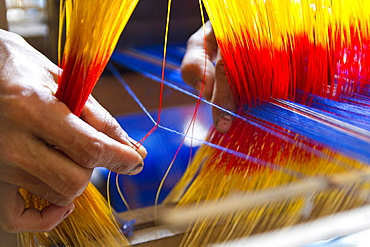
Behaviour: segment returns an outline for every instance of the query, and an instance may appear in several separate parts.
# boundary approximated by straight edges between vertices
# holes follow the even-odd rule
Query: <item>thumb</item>
[[[0,196],[0,226],[6,231],[11,233],[26,232],[46,232],[53,229],[67,217],[68,217],[74,208],[74,204],[72,203],[66,206],[61,207],[52,204],[40,210],[33,208],[25,208],[25,203],[23,198],[19,192],[17,186],[1,181],[0,182],[0,194],[5,196]]]
[[[216,65],[216,73],[212,99],[212,103],[219,106],[224,109],[234,112],[236,110],[236,106],[235,102],[225,71],[224,67],[224,63],[222,59],[218,59]],[[224,133],[228,132],[232,124],[233,120],[233,116],[225,111],[215,107],[213,107],[212,112],[215,127],[219,132]]]

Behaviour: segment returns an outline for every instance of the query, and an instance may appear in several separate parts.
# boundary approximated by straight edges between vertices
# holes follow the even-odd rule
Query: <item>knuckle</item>
[[[103,159],[106,155],[106,148],[102,141],[100,140],[96,137],[89,137],[89,140],[86,141],[82,150],[80,153],[80,157],[78,163],[82,166],[86,168],[94,168],[101,165],[101,163]]]
[[[122,129],[116,120],[110,115],[108,115],[105,119],[104,124],[104,128],[103,132],[109,136],[118,136],[123,135],[127,136],[127,135]]]
[[[59,186],[58,192],[53,191],[52,195],[47,199],[54,204],[60,206],[65,206],[74,201],[75,198],[81,195],[86,188],[90,180],[90,176],[91,172],[87,173],[70,174],[69,178],[64,179],[64,183],[60,183],[60,188]]]
[[[38,111],[39,107],[35,107],[35,105],[39,105],[43,103],[42,97],[38,91],[27,86],[20,86],[13,90],[19,91],[12,94],[17,96],[10,99],[14,102],[9,102],[11,107],[10,109],[17,109],[15,110],[11,110],[8,115],[14,122],[26,124],[33,123],[40,124],[42,123],[38,117],[40,113],[36,111]],[[20,122],[21,119],[27,119],[30,121],[24,122]]]
[[[77,197],[82,194],[82,193],[86,188],[89,182],[89,178],[85,178],[82,176],[74,176],[76,177],[70,179],[68,188],[65,189],[63,193],[63,198],[62,196],[59,200],[59,203],[63,203],[65,205],[69,204],[71,202]]]
[[[196,32],[192,34],[187,41],[187,46],[188,48],[198,44],[200,40],[201,37],[202,42],[203,40],[202,36],[200,37],[199,32]]]

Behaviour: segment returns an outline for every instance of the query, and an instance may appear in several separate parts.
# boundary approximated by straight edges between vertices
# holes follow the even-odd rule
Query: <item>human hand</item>
[[[191,85],[200,92],[202,89],[202,82],[204,77],[204,85],[202,93],[204,98],[221,107],[230,111],[234,111],[236,107],[235,103],[226,75],[224,68],[224,64],[218,50],[218,46],[216,40],[211,24],[208,22],[190,37],[187,43],[187,49],[181,65],[182,76],[185,82]],[[226,112],[219,109],[220,108],[213,107],[212,111],[214,123],[216,128],[219,132],[224,133],[230,129],[233,119],[231,115]]]
[[[121,174],[135,174],[141,171],[146,152],[143,146],[136,150],[134,142],[121,128],[112,116],[90,96],[80,118],[71,113],[67,107],[54,96],[57,88],[56,80],[59,68],[25,42],[20,36],[0,30],[0,196],[0,226],[9,232],[20,232],[25,231],[34,232],[49,231],[59,224],[74,209],[73,200],[84,191],[89,181],[94,167],[102,166]],[[24,201],[18,191],[21,186],[32,193],[49,201],[51,205],[41,210],[25,207]]]

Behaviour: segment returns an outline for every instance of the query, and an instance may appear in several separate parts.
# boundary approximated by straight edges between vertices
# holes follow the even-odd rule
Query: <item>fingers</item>
[[[189,38],[187,45],[187,50],[182,62],[181,68],[182,76],[185,82],[191,85],[198,90],[203,92],[204,97],[220,107],[234,112],[236,107],[226,75],[223,62],[219,55],[217,42],[210,22],[207,22],[205,26],[201,28]],[[226,112],[214,107],[212,111],[216,129],[223,134],[228,131],[232,125],[233,117]],[[213,63],[216,62],[216,67]]]
[[[190,37],[187,43],[187,49],[182,62],[181,68],[182,76],[185,82],[197,89],[199,92],[203,89],[202,93],[206,99],[210,99],[213,91],[213,87],[215,76],[215,69],[213,63],[217,56],[217,51],[218,49],[216,40],[213,31],[212,27],[208,21],[206,24]]]
[[[50,147],[40,140],[21,133],[4,133],[0,139],[1,143],[0,146],[1,155],[0,162],[0,180],[25,188],[32,193],[41,197],[58,206],[64,206],[70,203],[84,191],[90,179],[92,173],[92,169],[88,169],[78,165],[61,152]],[[5,146],[3,140],[7,140]]]
[[[52,204],[40,210],[33,208],[24,208],[24,201],[16,186],[0,181],[0,194],[5,196],[0,196],[0,226],[8,232],[14,233],[26,231],[29,232],[42,232],[49,231],[58,225],[63,220],[71,214],[74,208],[74,204],[69,204],[63,207],[56,206]]]
[[[55,227],[70,213],[74,206],[71,202],[84,191],[89,181],[93,167],[104,166],[116,172],[133,174],[140,171],[146,154],[145,149],[135,147],[134,143],[118,125],[111,116],[104,111],[95,103],[85,111],[81,119],[72,114],[66,106],[55,98],[53,94],[56,90],[56,80],[59,69],[18,37],[10,37],[0,44],[7,44],[1,47],[3,58],[0,68],[1,72],[0,119],[0,226],[11,232],[28,231],[47,231]],[[19,187],[25,188],[34,194],[47,200],[53,204],[41,210],[30,208],[26,210],[24,202],[18,191]]]
[[[97,130],[103,133],[117,141],[123,144],[127,145],[136,150],[143,159],[146,157],[147,153],[145,147],[140,144],[136,141],[129,137],[127,133],[123,130],[116,120],[116,119],[112,117],[110,113],[104,108],[91,96],[90,96],[81,115],[81,117],[85,122],[89,124]]]
[[[47,106],[47,112],[37,112],[37,117],[34,117],[28,127],[33,131],[35,135],[49,144],[55,146],[74,162],[85,168],[105,167],[115,172],[125,174],[135,174],[141,171],[143,164],[143,158],[132,148],[116,140],[121,138],[118,129],[110,132],[117,139],[114,139],[90,125],[71,113],[67,107],[62,103],[54,99],[54,102],[50,102]],[[84,116],[100,129],[105,130],[104,124],[100,123],[86,112]],[[29,109],[34,112],[37,107]],[[32,118],[32,114],[30,114],[29,118]],[[42,101],[47,103],[47,100]],[[49,114],[51,112],[54,114]]]
[[[224,68],[223,60],[219,59],[216,64],[216,77],[213,95],[211,102],[219,106],[224,109],[234,112],[236,109],[235,101],[228,82]],[[226,112],[218,108],[213,107],[212,111],[215,127],[219,132],[224,133],[228,132],[231,127],[233,120],[233,116]]]

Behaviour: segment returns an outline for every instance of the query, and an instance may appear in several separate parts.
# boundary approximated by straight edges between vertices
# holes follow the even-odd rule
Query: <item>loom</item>
[[[356,216],[357,212],[350,212],[354,215],[340,215],[337,219],[344,219],[340,222],[336,222],[331,225],[332,219],[326,218],[321,221],[313,222],[311,227],[309,224],[302,226],[302,229],[289,229],[282,233],[276,232],[268,233],[257,238],[236,241],[232,241],[224,246],[246,246],[270,246],[273,242],[275,246],[302,246],[298,244],[305,244],[308,246],[339,246],[347,241],[356,241],[355,238],[359,241],[363,241],[366,247],[366,237],[369,231],[365,231],[368,227],[361,224],[368,225],[365,219],[369,209],[365,206],[360,213]],[[177,226],[160,224],[154,219],[155,212],[159,215],[167,214],[169,212],[164,204],[156,208],[148,206],[130,212],[122,213],[119,216],[124,219],[136,219],[137,230],[135,234],[128,238],[137,246],[179,246],[185,230],[183,225]],[[154,46],[143,49],[136,49],[130,48],[123,50],[117,50],[112,58],[112,62],[126,67],[144,74],[149,78],[160,81],[160,67],[158,62],[161,58],[158,46]],[[174,123],[170,116],[172,116],[179,121],[178,114],[191,115],[193,106],[186,106],[166,109],[164,112],[165,117],[162,124],[166,128],[170,123],[174,130],[182,131],[183,127],[178,122]],[[176,66],[180,64],[180,59],[169,60],[170,65],[168,69],[168,80],[173,81],[168,87],[185,87],[184,91],[187,92],[186,85],[182,85]],[[135,114],[137,115],[117,117],[124,128],[128,130],[131,126],[130,122],[137,122],[148,123],[148,130],[153,123],[149,120],[147,116],[140,114]],[[204,104],[201,109],[199,122],[207,126],[212,125],[209,121],[210,116],[210,105]],[[290,235],[302,235],[302,231],[311,231],[321,224],[325,224],[325,221],[328,226],[319,228],[319,232],[310,237],[297,240]],[[351,224],[347,217],[354,219],[355,228],[349,227],[348,231],[343,231],[333,225],[339,224],[341,226]],[[173,49],[173,57],[182,58],[178,55],[179,51],[184,50],[182,46],[169,47],[171,52]],[[154,150],[161,139],[157,139],[153,136]],[[160,135],[170,135],[175,138],[165,130],[160,130]],[[360,231],[359,233],[342,238],[337,237]],[[179,213],[179,221],[184,220],[185,216]],[[157,112],[151,112],[154,120]],[[148,140],[148,147],[150,151],[151,140]],[[132,129],[132,133],[137,133],[141,131]],[[361,149],[364,153],[364,157],[368,157],[365,150]],[[157,57],[157,63],[153,62],[153,57]],[[167,147],[166,150],[170,150],[174,147]],[[179,161],[178,169],[181,166],[181,161]],[[185,148],[184,153],[190,152]],[[135,184],[141,185],[138,180]],[[125,86],[125,81],[120,82]],[[238,198],[235,203],[242,199]],[[145,72],[141,69],[145,67]],[[171,162],[169,157],[167,162]],[[182,138],[177,136],[178,140]],[[264,241],[267,239],[271,242]],[[148,57],[152,59],[144,59]],[[316,241],[320,242],[312,243]]]
[[[346,122],[346,115],[341,115],[336,119],[337,115],[326,114],[318,108],[313,109],[285,100],[278,100],[267,106],[258,106],[253,114],[254,117],[258,117],[262,122],[274,121],[277,125],[288,128],[303,135],[328,144],[333,141],[332,137],[336,136],[343,143],[342,150],[348,154],[358,156],[365,162],[369,163],[369,149],[365,148],[369,145],[367,108],[357,109],[356,113],[364,117],[363,121]],[[167,225],[153,216],[161,217],[169,212],[167,207],[171,207],[171,203],[154,207],[146,207],[119,214],[119,218],[123,220],[136,220],[134,232],[129,239],[134,246],[179,246],[182,237],[188,231],[181,226]],[[116,70],[117,66],[124,67],[144,75],[152,79],[163,83],[161,72],[162,51],[156,46],[144,47],[118,48],[112,56],[110,70],[120,78]],[[183,137],[184,130],[182,128],[181,117],[187,114],[190,116],[195,109],[191,106],[164,110],[163,115],[169,114],[161,122],[161,128],[158,132],[159,138],[166,138],[162,135],[170,134],[169,140],[174,140],[174,145],[170,141],[160,142],[153,137],[155,144],[153,148],[158,148],[159,142],[169,150],[170,159],[180,142],[175,141],[177,135]],[[172,46],[168,51],[165,82],[169,88],[193,93],[191,89],[182,83],[178,68],[184,51],[184,46]],[[348,234],[364,230],[369,227],[368,216],[368,210],[365,206],[361,212],[348,212],[353,214],[340,216],[343,218],[348,217],[359,220],[352,223],[358,227],[342,231],[333,227],[333,231],[327,231],[325,237],[319,234],[314,237],[306,239],[301,242],[293,242],[291,246],[302,243],[306,244],[323,238],[334,237],[338,234]],[[149,131],[150,127],[144,127],[145,121],[149,121],[147,126],[153,125],[153,121],[148,120],[146,116],[141,114],[128,116],[116,117],[122,125],[135,139],[140,139],[145,131]],[[303,119],[312,120],[310,116],[315,116],[312,125],[329,130],[329,138],[300,128],[300,119],[298,119],[296,125],[284,122],[285,118],[277,118],[283,112],[290,114],[296,114]],[[162,194],[159,201],[164,199],[164,194],[168,193],[187,165],[187,158],[184,162],[179,164],[174,172],[167,180],[168,184],[163,187]],[[209,128],[210,124],[210,105],[205,102],[200,109],[201,122]],[[144,171],[142,175],[137,176],[137,178],[128,179],[120,177],[117,181],[123,184],[123,188],[131,188],[127,180],[131,180],[131,186],[141,183],[140,176],[144,179],[148,179]],[[292,227],[291,231],[279,238],[273,238],[279,233],[269,232],[262,239],[271,238],[272,241],[279,241],[283,238],[289,238],[290,234],[297,234]],[[338,108],[338,112],[342,112],[341,106],[333,104],[323,99],[319,98],[313,100],[316,105],[325,105]],[[139,193],[141,199],[153,195],[145,184],[139,186],[139,190],[145,190],[145,193]],[[191,148],[182,148],[179,156],[188,157]],[[350,140],[347,135],[341,137],[342,129],[354,132]],[[113,200],[114,207],[120,211],[120,200],[116,193],[117,199]],[[344,239],[334,239],[322,244],[339,244]],[[143,129],[132,128],[132,123],[141,122]],[[149,175],[155,173],[150,164],[150,159],[147,163]],[[231,246],[238,246],[238,238],[227,243]],[[337,182],[336,178],[333,178],[333,186],[342,186],[341,182]],[[157,184],[164,171],[161,171],[157,181],[148,181],[153,184]],[[364,177],[359,176],[361,181],[367,181],[369,176],[365,173]],[[368,197],[368,191],[365,185],[363,196]],[[129,91],[130,89],[122,79],[118,79]],[[368,98],[364,97],[362,102],[364,105],[368,104]],[[323,186],[331,186],[332,184],[325,180]],[[349,222],[345,220],[339,223],[331,223],[334,225]],[[145,144],[149,148],[150,136]],[[241,240],[242,241],[261,241],[261,239],[253,240]],[[312,229],[309,225],[303,229]],[[167,122],[170,127],[171,131],[167,129]],[[363,137],[363,142],[356,142]],[[145,201],[141,206],[148,206]],[[198,141],[195,136],[193,142]],[[171,163],[171,159],[164,162]],[[311,227],[315,228],[315,221]],[[112,188],[116,185],[114,180]],[[265,242],[266,246],[272,246]],[[256,246],[251,242],[251,246]],[[346,177],[344,180],[351,179]],[[181,121],[172,121],[176,119]],[[239,242],[243,244],[247,242]]]

